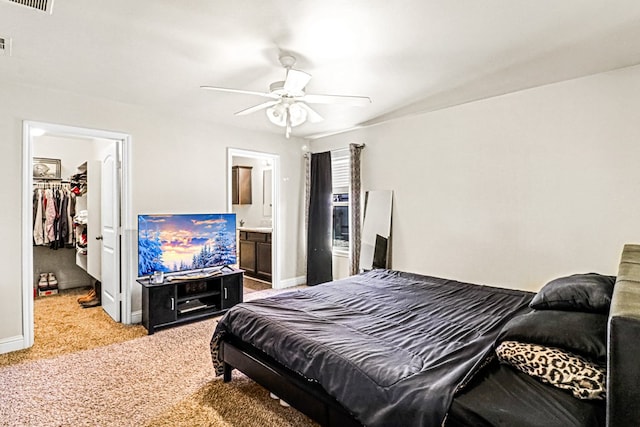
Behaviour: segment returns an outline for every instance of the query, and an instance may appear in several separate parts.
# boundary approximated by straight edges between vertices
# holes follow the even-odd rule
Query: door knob
[[[103,240],[103,236],[101,235],[99,236],[98,237],[97,235],[96,240]]]

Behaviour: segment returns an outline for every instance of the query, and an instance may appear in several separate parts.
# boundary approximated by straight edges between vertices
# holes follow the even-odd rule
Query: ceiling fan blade
[[[240,111],[236,112],[235,115],[247,115],[260,110],[265,109],[274,105],[280,102],[279,100],[274,100],[272,101],[267,101],[263,103],[256,105]]]
[[[340,104],[356,106],[363,106],[371,103],[372,101],[369,97],[359,96],[335,95],[327,95],[309,94],[305,95],[294,99],[297,101],[301,101],[306,102],[310,104]]]
[[[221,87],[209,86],[199,86],[204,89],[223,92],[236,93],[254,95],[271,98],[275,99],[279,99],[279,96],[271,93],[251,91],[245,90],[225,88]]]
[[[310,80],[312,76],[305,72],[293,69],[288,69],[287,74],[284,85],[284,90],[288,93],[294,95],[302,94],[305,87]]]
[[[301,102],[297,104],[307,112],[307,120],[312,123],[316,123],[320,122],[324,120],[323,117],[310,107],[304,103],[302,102]]]

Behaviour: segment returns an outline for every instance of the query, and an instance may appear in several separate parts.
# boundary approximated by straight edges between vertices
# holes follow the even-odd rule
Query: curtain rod
[[[347,147],[338,149],[330,150],[330,152],[337,152],[342,151],[349,150],[351,145],[353,145],[357,147],[358,148],[364,148],[366,145],[364,143],[360,144],[352,143]]]
[[[350,147],[346,147],[344,148],[343,148],[331,150],[328,152],[335,153],[348,150],[349,150]],[[354,145],[358,148],[365,148],[366,146],[367,145],[363,143],[361,144],[352,143],[348,145]],[[308,157],[310,154],[314,154],[310,152],[305,152],[304,157]]]

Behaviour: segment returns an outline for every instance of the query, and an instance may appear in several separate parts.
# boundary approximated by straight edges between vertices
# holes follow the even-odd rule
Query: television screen
[[[149,275],[156,271],[161,271],[167,273],[192,270],[236,264],[236,216],[233,212],[222,214],[196,214],[138,215],[138,277]]]

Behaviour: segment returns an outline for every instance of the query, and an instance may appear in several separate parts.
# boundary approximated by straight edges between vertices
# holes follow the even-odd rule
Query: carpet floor
[[[23,358],[19,363],[6,363],[0,367],[0,383],[3,390],[0,396],[0,426],[245,426],[316,426],[311,420],[294,409],[281,407],[277,401],[269,398],[269,392],[235,370],[232,383],[224,383],[220,377],[214,377],[209,350],[209,341],[218,319],[206,320],[160,331],[148,336],[143,328],[144,335],[93,348],[36,359]],[[246,294],[245,300],[268,296],[280,291],[270,289]]]
[[[34,345],[27,349],[0,355],[0,367],[28,361],[52,357],[134,339],[146,335],[146,329],[141,325],[126,325],[114,321],[99,307],[95,307],[83,309],[77,302],[77,298],[88,294],[89,288],[78,288],[62,291],[58,294],[44,297],[39,297],[34,300]]]

